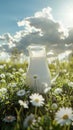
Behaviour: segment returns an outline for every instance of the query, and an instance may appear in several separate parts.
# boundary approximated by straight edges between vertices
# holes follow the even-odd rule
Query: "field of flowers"
[[[56,61],[53,63],[49,64],[49,66],[51,74],[51,84],[51,88],[46,89],[43,94],[38,93],[34,93],[28,85],[27,87],[26,80],[26,72],[28,65],[27,63],[22,64],[6,63],[0,63],[0,124],[1,130],[73,130],[73,57],[67,61],[62,62]],[[45,86],[49,84],[44,83]]]

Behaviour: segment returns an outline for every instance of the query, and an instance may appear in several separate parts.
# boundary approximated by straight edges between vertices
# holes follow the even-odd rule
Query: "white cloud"
[[[30,22],[26,20],[26,22],[24,18],[24,20],[16,22],[18,23],[16,24],[20,27],[23,26],[29,27],[30,26]]]
[[[0,36],[0,41],[5,39],[4,36]]]
[[[20,27],[20,31],[16,32],[14,36],[11,36],[10,33],[2,34],[4,35],[0,36],[0,42],[2,42],[0,49],[1,48],[3,48],[7,50],[8,52],[9,50],[10,49],[15,46],[19,49],[26,50],[26,47],[31,44],[41,44],[46,45],[48,49],[46,50],[54,50],[54,52],[59,53],[61,52],[59,51],[65,51],[65,49],[71,49],[69,48],[73,46],[72,45],[70,46],[66,46],[66,44],[69,45],[67,44],[72,44],[73,42],[73,28],[69,29],[64,28],[63,24],[61,22],[57,21],[55,21],[55,19],[53,17],[51,11],[53,10],[49,7],[45,8],[40,11],[36,12],[33,16],[24,18],[23,20],[17,22],[18,27]],[[21,28],[21,27],[23,27],[22,31]],[[51,53],[53,53],[52,51]]]
[[[73,45],[73,27],[68,29],[69,36],[65,39],[65,43],[70,44],[72,43]]]
[[[47,54],[47,56],[53,56],[54,55],[54,51],[52,50],[50,50]]]
[[[49,7],[42,9],[42,11],[36,12],[34,16],[36,18],[45,18],[53,20],[53,17],[51,13],[52,9]]]
[[[16,33],[19,34],[14,36],[16,37],[19,36],[17,37],[22,37],[28,35],[32,33],[38,32],[40,36],[42,36],[42,32],[40,28],[36,28],[35,26],[31,26],[30,20],[28,20],[28,19],[32,18],[30,16],[27,20],[27,18],[21,21],[17,22],[17,23],[19,27],[23,26],[24,28],[25,29],[19,32]]]
[[[18,31],[14,37],[19,39],[17,46],[17,47],[23,49],[21,48],[26,48],[28,45],[33,43],[36,44],[44,44],[50,48],[53,45],[57,44],[58,46],[55,47],[55,48],[60,46],[58,45],[60,44],[64,44],[64,38],[65,40],[67,36],[68,38],[68,30],[64,28],[61,22],[55,21],[51,13],[51,9],[52,8],[49,7],[45,8],[40,11],[35,13],[34,16],[28,17],[18,22],[17,21],[18,26],[23,26],[23,31],[22,29],[19,33]]]
[[[58,55],[58,59],[61,61],[62,60],[67,60],[69,55],[73,52],[70,50],[68,50]]]
[[[6,61],[6,62],[10,61],[10,57],[8,53],[3,51],[3,52],[0,53],[0,61]]]
[[[11,33],[6,33],[1,36],[0,37],[0,42],[2,39],[2,45],[8,45],[9,47],[10,48],[15,46],[14,42],[14,38],[9,34]]]
[[[65,44],[65,47],[69,47],[73,45],[73,43],[69,43],[71,44]]]
[[[64,38],[68,37],[69,33],[68,35],[68,29],[64,28],[63,24],[60,22],[59,21],[60,28],[59,26],[58,32],[62,32],[61,33],[63,32],[63,36],[62,34],[61,39],[66,39]]]
[[[30,28],[30,21],[28,21],[28,19],[36,17],[34,18],[45,18],[53,20],[53,15],[52,17],[51,10],[53,10],[49,7],[46,8],[42,9],[42,11],[37,12],[33,15],[35,16],[28,17],[22,20],[17,22],[17,24],[19,27],[24,26],[26,28]]]

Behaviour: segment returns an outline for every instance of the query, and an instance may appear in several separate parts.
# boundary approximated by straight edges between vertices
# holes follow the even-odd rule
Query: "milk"
[[[46,86],[42,84],[46,83],[48,84],[48,88],[49,87],[51,86],[50,73],[47,62],[45,52],[45,48],[41,46],[39,50],[39,46],[34,46],[32,50],[32,47],[29,52],[30,58],[30,60],[26,76],[26,81],[28,86],[31,87],[34,92],[44,93],[44,91],[46,87]]]

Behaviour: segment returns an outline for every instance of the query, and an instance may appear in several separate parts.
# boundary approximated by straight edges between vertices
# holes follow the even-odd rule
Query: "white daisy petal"
[[[35,93],[31,95],[30,98],[30,102],[31,102],[33,106],[37,106],[38,107],[43,106],[44,103],[44,99],[41,94],[40,96],[38,93]]]
[[[68,125],[72,123],[73,119],[73,113],[72,109],[67,107],[66,108],[62,107],[64,108],[60,108],[58,111],[57,113],[56,111],[55,119],[59,125],[60,123],[61,127],[63,125]]]
[[[25,94],[25,90],[23,88],[21,91],[20,89],[17,93],[17,96],[24,96]]]

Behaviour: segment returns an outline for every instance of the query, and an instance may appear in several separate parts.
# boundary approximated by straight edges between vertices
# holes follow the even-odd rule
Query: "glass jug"
[[[29,55],[30,61],[28,65],[28,69],[26,75],[26,82],[29,87],[31,87],[34,92],[43,93],[44,93],[44,92],[47,87],[51,87],[50,73],[47,62],[46,57],[46,51],[45,46],[41,46],[37,45],[38,46],[33,45],[35,46],[28,46]]]

